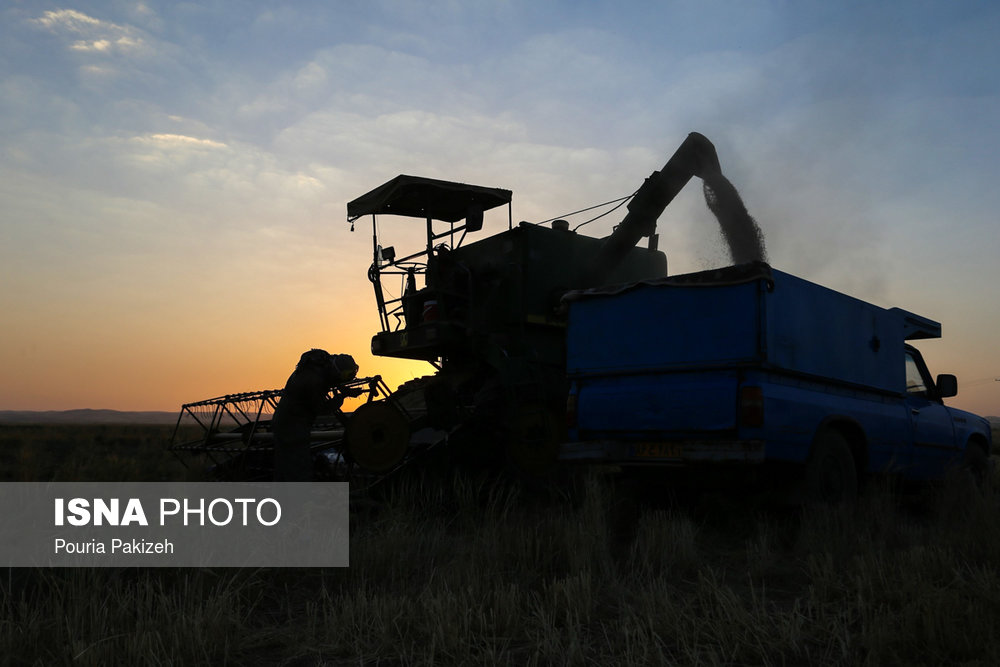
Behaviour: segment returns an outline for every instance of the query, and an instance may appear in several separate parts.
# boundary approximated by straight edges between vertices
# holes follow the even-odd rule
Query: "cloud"
[[[78,33],[87,32],[104,25],[100,20],[72,9],[63,9],[46,11],[43,16],[31,21],[51,30],[65,30]]]
[[[126,104],[147,103],[174,107],[187,106],[192,99],[206,109],[208,97],[202,84],[213,76],[214,71],[205,60],[202,49],[192,47],[172,31],[164,33],[176,41],[157,36],[163,34],[163,22],[147,7],[131,5],[127,7],[109,6],[102,11],[114,20],[70,9],[51,10],[34,17],[25,17],[14,21],[11,28],[29,27],[33,30],[9,30],[0,36],[17,44],[17,48],[32,57],[17,60],[13,72],[37,76],[41,84],[83,106],[92,122],[116,123],[122,120],[121,110],[113,107]]]
[[[350,100],[366,104],[364,112],[406,109],[448,108],[469,100],[462,92],[468,88],[467,73],[461,65],[436,63],[421,57],[371,44],[346,43],[316,51],[305,65],[300,64],[279,73],[270,81],[262,83],[253,81],[248,90],[253,92],[240,107],[240,113],[252,115],[258,111],[285,112],[293,122],[298,114],[324,108],[327,104]]]
[[[78,35],[84,38],[73,41],[68,45],[69,49],[82,53],[109,54],[115,52],[134,54],[145,47],[145,42],[139,31],[134,27],[101,20],[72,9],[48,10],[42,16],[28,21],[55,34],[64,35]]]
[[[109,40],[103,39],[88,42],[86,41],[78,41],[72,44],[70,48],[77,51],[91,51],[106,52],[110,49],[111,43]]]
[[[130,140],[142,143],[151,143],[159,146],[168,148],[173,147],[180,147],[227,148],[226,144],[222,142],[183,135],[166,133],[161,133],[134,137]]]
[[[120,51],[124,53],[133,52],[143,47],[144,43],[141,39],[132,37],[122,36],[113,41],[108,39],[82,40],[76,41],[68,47],[74,51],[87,52],[109,53],[113,51]]]

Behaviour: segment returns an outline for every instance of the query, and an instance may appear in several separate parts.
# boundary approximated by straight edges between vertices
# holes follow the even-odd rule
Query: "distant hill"
[[[0,424],[176,424],[178,412],[142,411],[135,412],[97,409],[78,409],[62,411],[18,411],[0,410]]]

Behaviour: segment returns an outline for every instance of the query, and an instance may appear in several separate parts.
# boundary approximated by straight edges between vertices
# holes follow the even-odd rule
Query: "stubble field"
[[[564,664],[819,665],[868,664],[1000,664],[1000,495],[995,484],[980,494],[959,478],[914,496],[898,497],[873,482],[853,508],[772,509],[743,497],[709,494],[695,501],[640,503],[607,471],[581,472],[572,488],[540,489],[480,475],[415,474],[352,508],[351,567],[342,569],[8,569],[0,574],[0,657],[7,664],[275,664],[298,665]],[[171,426],[0,426],[0,479],[7,481],[150,481],[199,478],[164,451]]]

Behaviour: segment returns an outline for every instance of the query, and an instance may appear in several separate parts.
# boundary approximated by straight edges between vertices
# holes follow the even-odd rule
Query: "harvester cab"
[[[367,275],[374,288],[381,329],[372,340],[373,354],[423,360],[434,363],[462,338],[464,332],[452,325],[459,315],[467,311],[471,297],[467,269],[451,259],[452,252],[461,247],[468,234],[481,231],[485,212],[506,204],[508,212],[508,229],[511,225],[511,191],[406,175],[400,175],[348,204],[348,221],[353,225],[360,217],[372,215],[373,260]],[[382,245],[379,236],[379,217],[385,215],[419,218],[426,223],[425,246],[398,257],[395,247]]]

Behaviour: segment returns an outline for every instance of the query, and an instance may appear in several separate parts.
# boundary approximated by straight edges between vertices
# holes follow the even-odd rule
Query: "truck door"
[[[915,350],[907,349],[905,361],[906,367],[906,405],[910,418],[913,448],[910,475],[916,479],[934,479],[942,477],[949,464],[961,456],[955,440],[953,423],[950,413],[940,400],[923,360]]]

